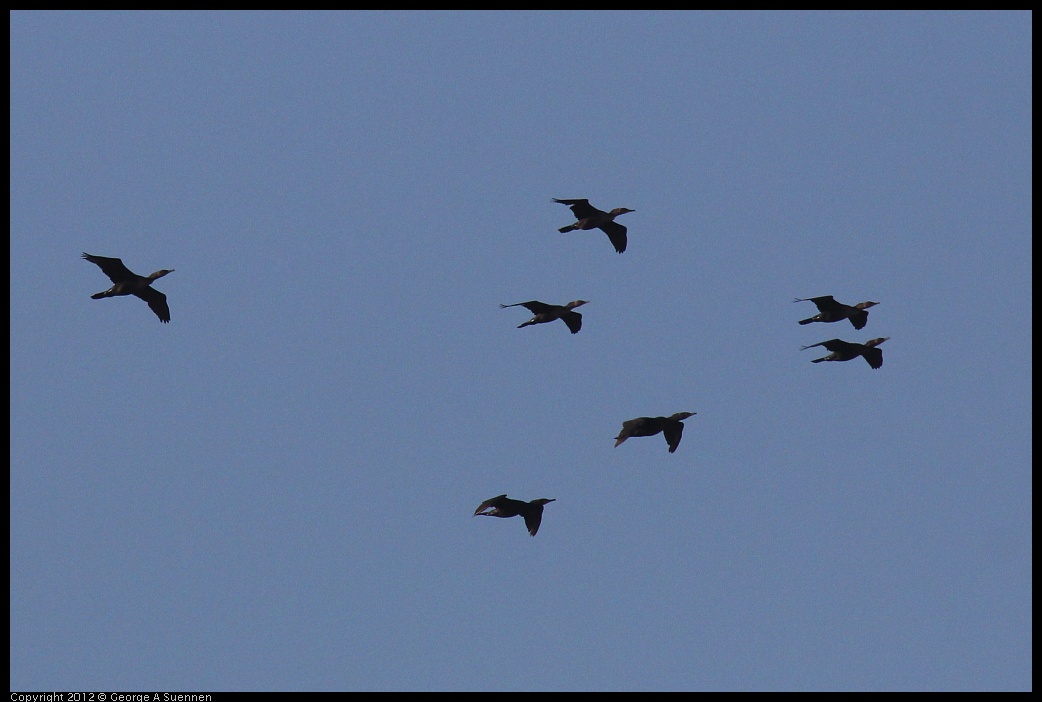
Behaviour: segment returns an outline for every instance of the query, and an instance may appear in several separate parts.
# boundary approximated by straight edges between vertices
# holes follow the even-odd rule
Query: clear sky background
[[[21,690],[1026,690],[1031,688],[1031,15],[1027,13],[14,13],[11,17],[11,688]],[[164,326],[137,298],[89,299],[111,284],[80,252],[119,257],[136,273],[176,269],[155,286],[168,295],[173,322]],[[628,208],[629,250],[618,256],[602,232],[556,232],[574,218],[553,196]],[[612,445],[624,419],[694,410],[678,452],[670,456],[661,435]],[[519,499],[554,498],[534,539],[519,520],[473,518],[478,503],[502,492]],[[861,332],[848,323],[797,325],[817,310],[792,298],[829,294],[844,302],[879,301]],[[499,302],[589,300],[579,335],[559,323],[516,329],[530,314]],[[811,364],[826,351],[799,347],[832,338],[860,341],[889,335],[880,371],[856,361]]]

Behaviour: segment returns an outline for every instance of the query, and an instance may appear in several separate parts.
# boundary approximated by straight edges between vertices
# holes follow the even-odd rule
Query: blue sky
[[[1024,690],[1031,689],[1031,15],[1027,13],[16,13],[11,15],[11,684],[12,690]],[[168,295],[173,322],[165,326],[136,298],[89,299],[110,284],[79,252],[120,257],[136,273],[176,269],[155,286]],[[556,232],[573,218],[553,197],[628,208],[629,249],[619,256],[601,232]],[[675,455],[659,436],[612,445],[624,419],[694,410]],[[534,539],[519,520],[473,519],[478,503],[502,492],[519,499],[554,498]],[[862,362],[812,364],[817,341],[890,336],[879,371]],[[829,294],[844,302],[879,301],[861,332],[846,323],[797,325],[815,309],[791,299]],[[577,336],[558,323],[517,329],[527,312],[498,303],[589,301]]]

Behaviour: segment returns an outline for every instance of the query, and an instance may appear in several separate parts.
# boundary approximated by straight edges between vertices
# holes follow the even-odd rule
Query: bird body
[[[500,304],[501,309],[516,306],[523,306],[535,315],[531,318],[517,327],[521,328],[531,325],[551,322],[560,319],[565,322],[572,334],[578,333],[582,325],[582,315],[572,310],[577,307],[588,303],[583,300],[576,300],[563,305],[553,305],[534,300],[526,302],[516,303],[508,305]]]
[[[627,438],[636,437],[652,436],[662,432],[669,446],[668,453],[675,452],[681,440],[684,427],[683,420],[695,415],[695,412],[680,412],[668,417],[640,417],[623,422],[623,427],[616,439],[615,448],[624,442]]]
[[[848,361],[863,356],[873,370],[881,367],[883,363],[882,351],[877,346],[889,339],[889,336],[870,340],[862,344],[835,339],[828,340],[813,345],[801,347],[801,351],[813,347],[823,346],[832,353],[824,357],[811,361],[815,364],[824,361]]]
[[[867,308],[880,304],[872,301],[862,302],[852,306],[838,302],[830,295],[811,298],[795,298],[793,302],[812,301],[817,307],[820,313],[812,317],[799,321],[800,326],[816,322],[830,323],[848,319],[856,330],[860,330],[867,324],[868,316]]]
[[[541,498],[528,502],[509,498],[504,494],[489,499],[481,503],[475,511],[474,516],[489,516],[503,518],[508,518],[521,515],[531,536],[535,536],[540,526],[544,505],[557,500],[553,499]]]
[[[614,221],[617,216],[636,211],[628,208],[616,208],[608,212],[603,211],[592,206],[587,199],[559,199],[553,198],[553,202],[568,205],[577,221],[558,230],[563,233],[575,230],[583,230],[600,229],[607,234],[616,251],[620,254],[626,250],[627,240],[626,227]]]
[[[155,280],[175,271],[165,269],[156,271],[148,276],[140,276],[130,271],[119,258],[102,257],[83,253],[81,257],[98,266],[107,277],[113,282],[113,286],[108,290],[91,295],[91,299],[101,299],[107,297],[133,295],[145,301],[162,323],[170,322],[170,313],[165,295],[150,286]]]

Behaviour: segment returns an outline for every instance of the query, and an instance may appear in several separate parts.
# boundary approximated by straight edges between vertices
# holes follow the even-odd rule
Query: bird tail
[[[558,231],[561,233],[565,233],[571,231],[572,231],[578,228],[575,224],[573,224],[560,228]]]

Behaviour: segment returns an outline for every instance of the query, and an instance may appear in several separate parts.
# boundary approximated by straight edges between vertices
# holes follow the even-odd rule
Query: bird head
[[[631,212],[635,212],[635,210],[623,207],[613,209],[610,213],[614,217]]]
[[[556,501],[556,498],[540,498],[532,501],[532,504],[539,505],[544,505],[550,502]]]
[[[678,421],[682,421],[696,414],[695,412],[680,412],[671,416],[670,419],[676,420]]]
[[[570,310],[588,303],[588,301],[582,300],[576,300],[568,303],[566,306]]]
[[[883,337],[881,338],[877,338],[867,341],[864,346],[871,348],[875,347],[888,340],[891,337]]]
[[[151,280],[155,280],[171,273],[175,271],[172,269],[164,269],[155,272],[149,276]]]
[[[854,306],[859,309],[866,309],[870,307],[875,306],[879,304],[878,302],[869,301],[865,301]]]

